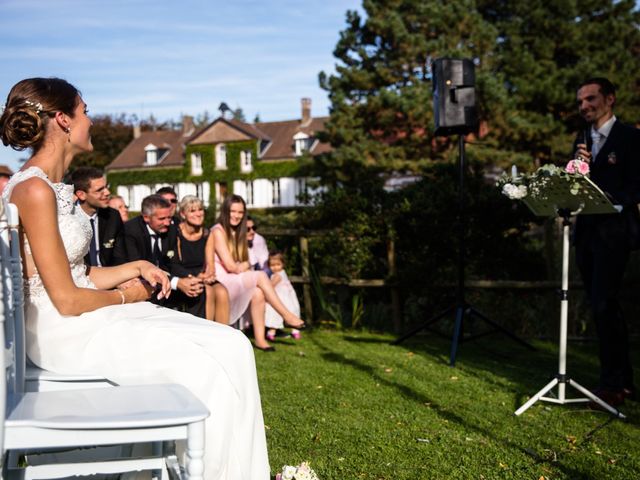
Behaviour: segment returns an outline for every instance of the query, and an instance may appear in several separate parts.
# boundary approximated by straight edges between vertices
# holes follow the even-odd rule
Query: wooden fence
[[[322,236],[327,232],[298,229],[272,229],[266,228],[261,230],[261,234],[266,237],[286,236],[298,238],[302,271],[302,276],[289,275],[291,283],[301,284],[303,289],[303,308],[306,321],[311,322],[313,318],[313,309],[311,289],[312,280],[310,271],[309,250],[309,238]],[[398,332],[401,327],[402,321],[400,298],[397,283],[384,279],[350,279],[322,276],[318,279],[322,285],[343,285],[360,288],[386,288],[390,289],[394,327]],[[394,241],[390,239],[387,243],[387,257],[388,273],[387,278],[396,278],[396,264]]]

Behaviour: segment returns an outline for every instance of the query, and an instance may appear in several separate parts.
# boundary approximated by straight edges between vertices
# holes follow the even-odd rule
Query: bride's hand
[[[149,262],[143,261],[140,267],[140,276],[145,280],[158,292],[157,299],[168,298],[171,292],[170,280],[165,272]]]
[[[139,279],[135,279],[135,281],[127,282],[130,284],[125,288],[120,288],[121,293],[123,294],[125,299],[125,303],[134,303],[148,300],[154,292],[154,288],[146,281],[140,281]]]

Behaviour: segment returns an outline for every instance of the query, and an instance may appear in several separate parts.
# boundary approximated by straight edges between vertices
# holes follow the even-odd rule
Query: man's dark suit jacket
[[[610,248],[638,248],[640,244],[640,215],[637,207],[640,202],[640,130],[624,124],[616,120],[608,137],[590,166],[590,179],[602,190],[608,195],[614,204],[623,206],[622,214],[598,215],[579,215],[576,222],[575,237],[576,243],[585,235],[594,234],[600,236]],[[587,148],[591,151],[592,143],[591,136],[587,135]],[[578,143],[584,142],[584,137],[580,136],[574,144],[574,152]]]
[[[124,256],[128,261],[141,260],[153,261],[151,242],[151,238],[146,224],[141,215],[128,221],[124,225],[124,240],[120,249],[116,254]],[[176,250],[177,240],[177,229],[174,225],[170,225],[168,232],[162,238],[162,255],[159,267],[168,272],[170,271],[170,263],[171,257],[177,254]]]
[[[110,266],[119,265],[127,261],[125,256],[117,256],[122,251],[123,233],[123,223],[119,212],[112,208],[109,207],[97,209],[98,225],[98,237],[100,246],[99,257],[102,266]],[[85,257],[86,264],[90,265],[90,258],[88,253]]]

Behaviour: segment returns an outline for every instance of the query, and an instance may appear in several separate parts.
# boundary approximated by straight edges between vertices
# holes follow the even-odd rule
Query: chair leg
[[[190,480],[203,480],[204,468],[204,463],[203,459],[204,455],[204,445],[205,441],[204,430],[204,421],[189,424],[187,428],[187,466],[186,464],[187,478]]]

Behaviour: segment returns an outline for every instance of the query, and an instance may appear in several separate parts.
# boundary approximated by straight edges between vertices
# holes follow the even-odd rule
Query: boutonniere
[[[607,160],[609,164],[613,165],[617,164],[617,157],[615,152],[612,152],[608,154]]]
[[[173,250],[169,250],[166,255],[169,259],[173,258],[175,254]]]
[[[111,239],[104,243],[103,242],[103,247],[107,249],[113,248],[114,246],[115,239]]]

